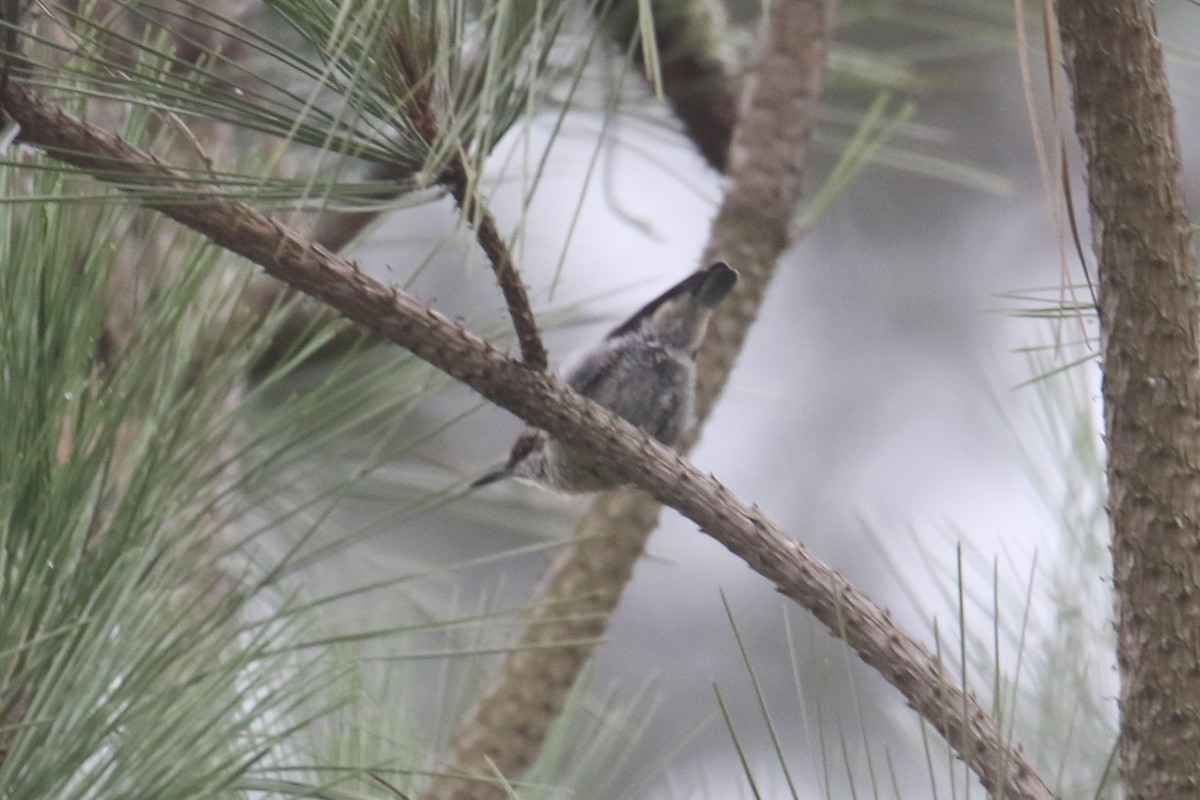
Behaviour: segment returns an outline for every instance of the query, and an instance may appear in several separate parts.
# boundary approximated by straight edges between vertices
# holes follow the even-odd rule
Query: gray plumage
[[[563,378],[574,389],[670,446],[693,423],[695,387],[695,355],[714,309],[734,287],[738,274],[724,262],[716,262],[668,289],[610,332],[601,343],[566,371]],[[564,492],[597,491],[620,486],[623,482],[580,451],[563,446],[540,430],[528,428],[519,436],[505,465],[480,478],[472,486],[481,486],[506,477],[524,479]]]

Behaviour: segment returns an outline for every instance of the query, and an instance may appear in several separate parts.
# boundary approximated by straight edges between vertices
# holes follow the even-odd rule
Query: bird
[[[714,310],[735,286],[739,273],[722,260],[695,272],[656,297],[615,328],[562,374],[568,386],[653,436],[669,447],[693,424],[696,374],[695,356]],[[471,483],[472,490],[510,477],[563,493],[588,493],[617,488],[628,483],[579,449],[568,447],[541,429],[528,427],[517,436],[506,462]]]

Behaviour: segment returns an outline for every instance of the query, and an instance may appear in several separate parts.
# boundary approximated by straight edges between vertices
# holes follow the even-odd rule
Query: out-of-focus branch
[[[652,0],[657,48],[659,52],[664,94],[687,134],[710,166],[718,172],[726,172],[730,144],[737,119],[737,81],[732,75],[721,43],[728,40],[728,24],[723,4],[718,0]],[[316,223],[313,240],[334,252],[340,252],[379,218],[379,211],[333,211],[323,214]],[[590,4],[611,37],[621,48],[628,48],[637,33],[637,0]],[[286,351],[303,331],[310,330],[321,312],[306,304],[297,307],[278,335],[279,345],[268,353],[267,358]],[[246,306],[251,313],[266,314],[286,293],[285,287],[266,283],[255,286]],[[408,167],[374,163],[367,168],[366,179],[373,181],[400,180],[411,177]],[[486,211],[476,231],[486,252],[485,242],[503,241]],[[512,284],[499,278],[508,271],[500,268],[496,274],[510,310],[521,305],[520,297],[510,297]],[[461,209],[470,200],[466,193],[467,181],[459,180],[455,198]],[[353,345],[358,337],[343,334],[330,344],[334,349]],[[493,266],[513,263],[493,248],[488,257]],[[630,51],[640,61],[640,47]],[[755,290],[741,291],[742,297],[749,297]],[[467,213],[468,222],[475,215]]]
[[[1152,5],[1148,0],[1057,0],[1066,69],[1073,85],[1076,130],[1086,159],[1093,242],[1099,265],[1098,303],[1103,349],[1103,390],[1108,456],[1107,468],[1120,674],[1120,771],[1126,796],[1134,800],[1178,800],[1195,797],[1200,784],[1200,685],[1200,491],[1196,490],[1200,464],[1200,327],[1195,264],[1175,117]]]
[[[727,21],[724,5],[718,0],[653,0],[650,4],[661,71],[663,93],[687,135],[710,166],[721,174],[727,171],[728,153],[738,115],[738,92],[721,44],[728,41]],[[641,47],[629,47],[638,34],[639,4],[636,0],[613,0],[609,3],[594,3],[593,9],[615,43],[622,48],[627,48],[641,69]]]
[[[21,126],[19,141],[41,148],[59,160],[110,180],[119,173],[121,186],[136,193],[140,187],[189,191],[204,198],[202,202],[162,201],[149,194],[142,203],[204,235],[217,244],[263,267],[268,273],[335,308],[350,319],[405,348],[529,423],[551,433],[569,446],[590,452],[605,466],[687,516],[847,642],[869,664],[904,693],[910,704],[947,738],[988,789],[1009,798],[1051,798],[1050,793],[994,719],[955,683],[954,677],[928,649],[893,623],[889,614],[775,526],[755,507],[742,503],[713,478],[612,413],[578,395],[556,377],[508,357],[456,323],[397,288],[384,285],[361,272],[354,263],[333,254],[250,207],[185,180],[185,175],[111,134],[96,129],[24,88],[10,85],[0,92],[0,108]],[[793,24],[817,14],[823,20],[826,7],[811,0],[776,0],[779,47],[807,28],[788,25],[789,11],[800,15]]]
[[[354,211],[350,210],[332,210],[323,212],[315,223],[312,238],[332,252],[340,252],[355,240],[371,225],[380,218],[381,212],[375,209]],[[382,202],[399,197],[401,186],[414,175],[414,170],[408,165],[373,163],[366,167],[363,177],[365,181],[380,184],[394,183],[397,188],[390,190],[381,190],[375,198]]]
[[[537,590],[518,642],[489,679],[478,702],[456,732],[447,775],[434,779],[422,800],[503,800],[503,787],[452,777],[459,773],[487,776],[494,767],[511,780],[521,776],[540,752],[544,739],[593,651],[592,643],[601,637],[661,512],[659,504],[643,492],[620,491],[601,494],[577,524],[573,541],[553,561]],[[801,192],[801,172],[824,67],[829,30],[828,9],[824,3],[787,0],[774,3],[762,26],[755,83],[747,86],[746,123],[737,127],[729,188],[714,225],[706,256],[708,262],[726,253],[741,275],[734,292],[717,310],[699,354],[697,419],[706,419],[726,381],[787,240],[787,231]],[[698,435],[699,425],[685,435],[680,452],[687,452]],[[720,153],[723,164],[729,144],[727,132]]]

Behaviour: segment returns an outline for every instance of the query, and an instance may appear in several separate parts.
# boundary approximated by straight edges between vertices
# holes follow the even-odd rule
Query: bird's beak
[[[511,477],[511,471],[506,463],[494,469],[485,474],[470,484],[469,489],[476,489],[506,478]]]

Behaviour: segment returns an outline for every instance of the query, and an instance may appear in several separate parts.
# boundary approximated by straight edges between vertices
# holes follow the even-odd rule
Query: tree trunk
[[[1196,283],[1174,116],[1150,2],[1143,0],[1059,0],[1057,10],[1068,73],[1074,86],[1075,125],[1086,157],[1093,240],[1099,263],[1098,297],[1103,353],[1103,391],[1108,451],[1108,478],[1121,687],[1120,766],[1127,797],[1160,800],[1195,798],[1200,790],[1200,587],[1200,363]]]

